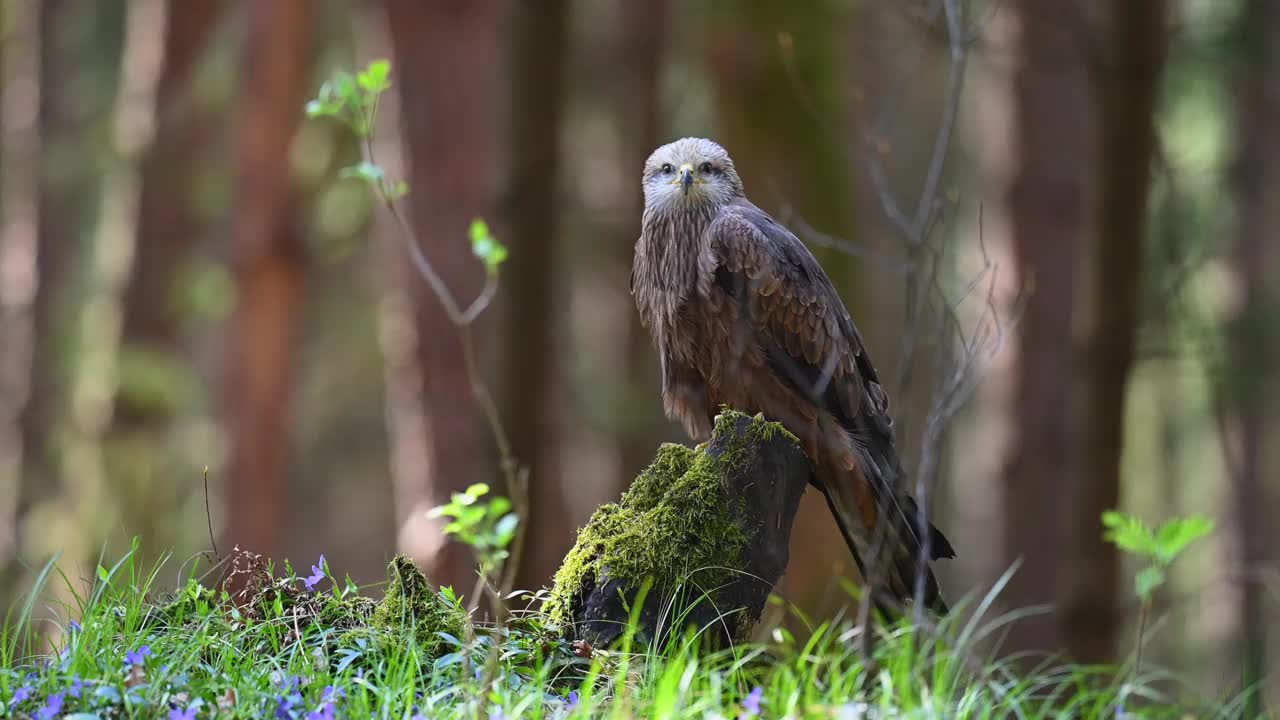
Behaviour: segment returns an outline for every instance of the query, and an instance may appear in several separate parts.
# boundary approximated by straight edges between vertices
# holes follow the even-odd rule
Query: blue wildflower
[[[579,702],[579,694],[576,690],[570,692],[567,698],[567,709],[571,712],[576,708]]]
[[[73,676],[73,681],[68,692],[69,695],[74,698],[80,698],[82,694],[83,686],[82,680],[78,674]]]
[[[324,687],[322,692],[321,703],[317,708],[306,715],[306,720],[334,720],[335,716],[335,710],[334,703],[339,698],[345,696],[345,691],[338,689],[331,685]]]
[[[30,698],[32,693],[30,688],[23,686],[16,690],[9,703],[10,708],[24,702]]]
[[[143,645],[137,650],[126,653],[125,659],[127,664],[136,666],[145,664],[145,658],[151,655],[152,651],[148,645]]]
[[[74,620],[70,620],[69,625],[70,629],[74,632],[81,632],[83,629],[80,623]]]
[[[293,709],[302,703],[302,698],[300,694],[295,691],[290,693],[280,695],[277,700],[277,706],[275,714],[276,718],[283,720],[294,717]]]
[[[167,720],[195,720],[198,709],[197,705],[192,705],[185,709],[177,708],[171,709]]]
[[[306,715],[306,720],[334,720],[334,705],[331,703],[324,703],[319,707]]]
[[[45,706],[38,710],[36,716],[40,720],[52,720],[61,714],[64,700],[64,693],[54,693],[48,697]]]
[[[303,699],[299,689],[301,684],[301,678],[297,675],[281,679],[280,686],[281,693],[278,697],[275,717],[282,720],[295,717],[295,709],[303,704]]]
[[[325,558],[321,553],[318,564],[312,566],[312,575],[302,579],[308,591],[313,590],[317,584],[325,578],[326,574],[324,570]]]
[[[760,715],[760,705],[763,695],[763,691],[762,687],[756,686],[743,701],[744,712],[739,715],[739,720],[743,720]]]

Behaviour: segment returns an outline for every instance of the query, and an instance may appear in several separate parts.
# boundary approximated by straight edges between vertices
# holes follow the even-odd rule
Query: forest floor
[[[516,613],[502,626],[471,622],[462,602],[450,589],[437,590],[406,560],[392,561],[381,601],[364,596],[352,583],[336,580],[323,560],[302,576],[287,567],[274,569],[262,557],[239,552],[218,591],[203,586],[195,569],[175,592],[156,584],[163,564],[142,568],[131,555],[99,571],[91,587],[79,593],[69,581],[46,566],[31,600],[6,621],[0,654],[0,716],[27,718],[329,718],[684,718],[1019,718],[1236,717],[1239,709],[1198,699],[1170,677],[1149,671],[1135,681],[1125,669],[1042,664],[1035,670],[1018,670],[974,649],[990,644],[1010,618],[982,621],[986,602],[926,637],[904,628],[877,633],[869,660],[858,628],[844,619],[821,624],[801,639],[778,627],[767,642],[707,652],[695,632],[655,645],[641,645],[630,631],[615,649],[592,648],[565,640],[536,612]],[[37,609],[56,596],[72,598],[57,609],[58,619],[42,619]]]

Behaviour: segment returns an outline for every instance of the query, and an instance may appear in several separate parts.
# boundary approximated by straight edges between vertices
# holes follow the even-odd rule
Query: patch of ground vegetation
[[[334,575],[323,558],[302,575],[251,553],[236,552],[219,582],[210,583],[192,568],[176,591],[162,597],[163,565],[143,569],[130,553],[83,588],[62,575],[60,593],[51,592],[59,574],[46,566],[28,604],[9,615],[0,636],[0,717],[88,720],[92,718],[267,718],[306,720],[379,717],[406,720],[496,718],[891,718],[1233,718],[1241,715],[1241,698],[1203,698],[1171,677],[1150,670],[1137,677],[1129,668],[1020,663],[997,661],[988,641],[1001,635],[1009,617],[984,621],[985,598],[973,613],[961,602],[942,626],[919,632],[904,626],[877,629],[868,653],[861,628],[840,617],[797,638],[781,627],[765,628],[766,642],[744,642],[716,651],[685,635],[645,643],[630,626],[617,647],[595,647],[561,638],[555,620],[538,611],[514,612],[503,625],[479,621],[452,590],[435,588],[405,557],[392,560],[378,600]],[[701,451],[668,446],[620,505],[601,512],[609,523],[630,512],[639,520],[660,510],[674,489],[660,485],[675,478],[682,498],[700,501]],[[604,540],[578,565],[599,572],[627,565]],[[668,548],[650,547],[652,562],[683,570]],[[72,598],[49,617],[41,611],[54,596]],[[736,541],[726,527],[715,551],[730,552]],[[717,509],[707,505],[704,520],[717,521]]]

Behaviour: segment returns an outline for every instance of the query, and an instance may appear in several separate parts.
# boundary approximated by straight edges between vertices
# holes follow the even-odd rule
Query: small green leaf
[[[500,547],[504,547],[509,544],[514,537],[519,521],[518,515],[510,513],[501,518],[494,526],[495,544]]]
[[[306,113],[308,117],[315,118],[334,114],[329,105],[318,99],[313,99],[308,102],[306,106]]]
[[[1158,553],[1153,533],[1144,524],[1139,518],[1116,511],[1108,511],[1103,513],[1102,522],[1108,529],[1104,534],[1104,539],[1116,545],[1127,552],[1148,556],[1154,556]]]
[[[474,483],[466,489],[465,494],[470,497],[472,502],[476,499],[488,493],[490,489],[489,485],[485,483]]]
[[[350,104],[354,106],[358,105],[359,99],[357,80],[350,73],[343,71],[337,71],[331,81],[333,95],[343,104]]]
[[[343,169],[340,173],[340,178],[359,178],[372,185],[375,189],[380,187],[384,177],[384,170],[379,166],[366,161]]]
[[[107,582],[109,575],[107,569],[103,566],[99,565],[97,568],[97,575],[99,579],[103,582]]]
[[[499,242],[491,235],[487,223],[480,219],[475,219],[471,224],[469,231],[473,252],[485,265],[488,273],[495,274],[499,266],[507,259],[508,251],[506,247]]]
[[[495,496],[489,503],[487,510],[487,514],[495,518],[504,514],[510,510],[512,506],[511,501],[505,497]]]
[[[1164,569],[1158,565],[1152,565],[1141,570],[1135,577],[1135,589],[1138,596],[1145,601],[1149,599],[1154,590],[1164,584],[1166,577]]]
[[[366,69],[360,72],[357,77],[357,81],[361,88],[371,94],[376,95],[390,88],[388,80],[390,69],[390,62],[384,59],[380,59],[371,62]]]
[[[463,654],[459,652],[454,652],[443,655],[434,661],[433,668],[436,670],[441,670],[452,666],[461,664],[463,658]]]
[[[396,181],[384,181],[382,193],[389,200],[396,200],[406,195],[409,190],[408,184],[403,180]]]
[[[1191,517],[1170,519],[1162,525],[1156,535],[1156,544],[1159,557],[1166,563],[1171,562],[1194,541],[1211,533],[1214,528],[1214,521],[1204,516],[1196,515]]]
[[[463,643],[455,636],[447,632],[441,631],[437,631],[435,634],[444,640],[449,644],[456,647],[463,647]]]

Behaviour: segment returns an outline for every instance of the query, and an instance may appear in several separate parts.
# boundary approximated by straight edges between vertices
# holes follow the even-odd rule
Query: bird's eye
[[[704,162],[699,166],[699,171],[704,174],[708,174],[712,173],[714,169],[710,162]]]
[[[664,163],[661,167],[661,171],[665,174],[669,175],[674,172],[674,167],[669,163]]]

